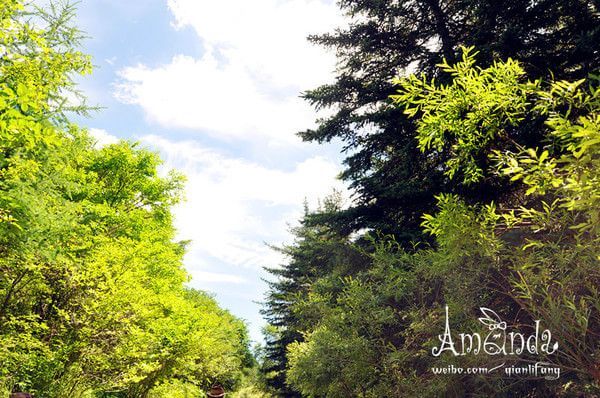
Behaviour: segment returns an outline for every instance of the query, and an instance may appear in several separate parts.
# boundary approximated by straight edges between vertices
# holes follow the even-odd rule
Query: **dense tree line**
[[[99,148],[87,132],[68,122],[68,111],[86,111],[86,106],[74,106],[68,101],[76,92],[72,77],[91,72],[90,58],[76,49],[80,33],[69,24],[74,12],[71,6],[46,10],[26,8],[20,0],[8,0],[0,2],[0,253],[0,395],[13,391],[28,391],[38,397],[155,397],[200,396],[201,389],[217,379],[231,388],[240,380],[240,369],[251,364],[246,327],[244,323],[219,307],[212,297],[184,286],[189,278],[181,264],[186,242],[176,242],[170,208],[180,200],[184,179],[175,172],[161,178],[157,171],[160,161],[156,154],[125,141]]]
[[[273,275],[265,306],[267,346],[261,354],[262,376],[243,369],[253,365],[245,326],[205,293],[184,287],[188,277],[181,264],[186,242],[176,242],[170,208],[179,201],[184,180],[179,174],[158,175],[159,156],[127,141],[99,148],[87,132],[69,122],[67,114],[89,109],[70,103],[77,95],[72,76],[91,72],[90,58],[76,50],[80,33],[69,24],[74,8],[26,9],[20,0],[4,0],[0,5],[0,340],[0,393],[27,389],[38,397],[145,397],[196,396],[215,379],[230,388],[244,384],[243,395],[261,395],[250,383],[263,377],[275,396],[391,397],[486,396],[576,397],[600,395],[600,270],[599,266],[600,178],[600,90],[598,85],[600,22],[598,3],[593,1],[375,1],[339,0],[350,26],[310,39],[335,50],[339,59],[336,81],[304,94],[316,108],[334,108],[334,113],[300,136],[309,141],[342,140],[347,155],[343,177],[355,191],[354,201],[347,207],[338,193],[324,200],[319,209],[306,210],[291,244],[277,249],[287,256],[287,264],[269,270]],[[449,313],[454,330],[490,336],[499,347],[510,329],[529,336],[538,327],[552,331],[557,348],[511,355],[433,355]],[[501,369],[526,362],[547,362],[563,371],[557,379],[506,376]],[[477,375],[435,374],[431,367],[498,367],[499,373]],[[482,308],[492,309],[503,318],[494,320]]]
[[[409,1],[352,1],[338,2],[350,19],[349,27],[311,39],[336,51],[339,60],[336,81],[306,93],[305,98],[317,107],[336,110],[315,129],[300,133],[305,140],[321,142],[340,138],[346,145],[346,168],[342,176],[355,191],[354,201],[346,207],[334,196],[324,207],[305,213],[293,244],[282,249],[289,259],[281,268],[270,271],[274,275],[264,312],[270,324],[263,370],[268,383],[278,396],[433,396],[593,396],[599,389],[598,336],[600,332],[598,248],[598,85],[593,73],[600,68],[600,16],[597,2],[588,1]],[[432,365],[495,366],[505,358],[433,356],[431,350],[444,330],[444,306],[449,308],[454,326],[465,332],[481,331],[480,307],[492,308],[525,334],[536,319],[554,332],[561,348],[555,356],[520,359],[547,361],[564,369],[557,382],[524,377],[432,375]],[[505,366],[520,363],[512,357]]]

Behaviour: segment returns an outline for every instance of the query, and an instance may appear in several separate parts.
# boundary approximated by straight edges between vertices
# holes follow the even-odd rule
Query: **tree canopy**
[[[0,3],[0,190],[0,341],[3,349],[0,355],[0,387],[3,393],[26,390],[38,397],[180,397],[192,386],[196,393],[217,379],[231,388],[238,382],[243,368],[251,364],[245,323],[218,307],[214,299],[205,293],[186,287],[189,277],[182,266],[186,242],[176,242],[171,209],[181,198],[184,179],[178,173],[160,174],[160,157],[134,143],[124,141],[100,148],[89,133],[68,121],[69,111],[86,111],[86,106],[72,106],[69,101],[76,89],[72,77],[91,72],[90,58],[76,49],[81,34],[69,24],[75,10],[70,6],[35,9],[15,0]]]
[[[442,169],[449,155],[445,147],[426,157],[417,147],[414,122],[390,102],[389,97],[395,93],[393,78],[413,72],[448,81],[452,76],[441,74],[436,66],[444,57],[451,65],[460,59],[460,46],[474,46],[478,51],[478,63],[483,67],[491,66],[493,62],[510,58],[517,59],[530,78],[580,79],[597,70],[599,64],[600,20],[597,2],[556,0],[540,1],[447,1],[441,0],[385,1],[344,0],[337,3],[348,18],[348,26],[332,32],[311,37],[312,42],[336,52],[338,64],[335,81],[306,92],[304,98],[317,108],[332,108],[332,115],[319,121],[317,128],[299,133],[304,140],[315,142],[339,140],[345,145],[345,169],[341,175],[355,191],[356,201],[349,209],[331,214],[314,215],[315,222],[328,222],[340,231],[349,232],[370,228],[393,234],[404,243],[417,239],[426,239],[419,227],[421,213],[433,211],[436,195],[441,192],[454,192],[474,200],[506,200],[511,186],[490,175],[467,187],[445,177]],[[531,145],[541,138],[537,133],[540,120],[531,120],[530,124],[520,123],[509,135],[521,145]]]

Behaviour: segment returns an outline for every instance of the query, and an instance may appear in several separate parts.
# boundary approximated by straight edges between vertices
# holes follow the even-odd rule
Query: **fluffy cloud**
[[[191,26],[202,41],[205,49],[203,56],[197,59],[186,55],[176,55],[169,64],[154,68],[143,65],[131,66],[120,71],[121,79],[116,86],[116,97],[124,102],[140,105],[151,120],[166,126],[194,129],[223,138],[252,139],[259,137],[272,141],[289,143],[296,140],[294,133],[311,125],[316,116],[313,109],[298,97],[301,91],[315,87],[330,80],[334,65],[334,55],[306,41],[308,34],[329,31],[339,23],[339,12],[333,3],[316,0],[262,0],[257,2],[242,0],[199,1],[195,0],[169,0],[168,5],[173,15],[175,28]]]
[[[236,61],[246,67],[255,78],[281,88],[288,86],[306,88],[327,79],[334,65],[332,54],[328,55],[320,48],[310,44],[306,39],[309,34],[322,33],[330,30],[340,22],[340,13],[333,1],[313,0],[262,0],[258,1],[236,0],[223,0],[216,2],[206,2],[194,0],[169,0],[168,4],[175,17],[177,27],[192,26],[203,41],[210,52],[219,52],[226,60]]]
[[[332,192],[333,187],[342,191],[346,188],[336,178],[340,167],[328,159],[316,156],[295,164],[288,170],[271,169],[242,159],[227,157],[192,141],[172,141],[156,136],[142,137],[142,142],[161,151],[167,169],[175,168],[183,172],[188,178],[186,186],[186,201],[175,209],[175,218],[180,238],[193,240],[185,263],[193,276],[200,269],[204,270],[211,257],[222,263],[254,269],[264,266],[276,266],[282,261],[278,254],[264,243],[278,243],[289,239],[287,223],[296,219],[301,215],[304,197],[314,206],[317,200]]]
[[[109,133],[103,129],[91,128],[89,130],[90,135],[94,138],[96,142],[95,144],[97,148],[101,148],[107,145],[113,144],[118,142],[119,138]]]

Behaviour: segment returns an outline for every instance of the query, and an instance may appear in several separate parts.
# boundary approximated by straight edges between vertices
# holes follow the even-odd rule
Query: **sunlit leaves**
[[[483,69],[475,68],[467,49],[464,59],[455,66],[441,65],[443,70],[453,75],[452,83],[442,86],[412,77],[399,82],[402,91],[395,98],[417,122],[419,147],[428,154],[452,148],[446,173],[451,177],[459,170],[465,177],[461,183],[469,184],[488,174],[510,179],[520,194],[499,209],[492,205],[467,204],[456,195],[439,195],[437,199],[439,212],[424,216],[423,228],[436,237],[441,263],[450,262],[464,267],[474,255],[496,271],[508,285],[506,294],[520,310],[551,326],[560,340],[562,351],[553,361],[574,369],[582,369],[580,383],[585,385],[596,373],[593,357],[599,352],[596,342],[588,336],[597,334],[600,273],[598,269],[600,186],[600,92],[596,79],[573,81],[523,82],[521,66],[511,60]],[[536,147],[523,146],[510,139],[505,130],[523,122],[528,115],[545,121],[539,127],[542,139]],[[477,156],[487,156],[487,168],[477,169]],[[513,88],[504,89],[502,84],[507,84]]]
[[[338,247],[350,245],[370,255],[351,267],[348,252],[334,260],[331,271],[314,276],[303,286],[303,295],[287,297],[303,338],[288,345],[288,382],[307,396],[462,396],[467,392],[489,397],[504,387],[511,395],[551,396],[565,392],[574,395],[597,389],[598,326],[600,322],[600,273],[598,269],[599,168],[599,93],[596,81],[526,82],[522,67],[514,61],[499,62],[484,70],[475,66],[472,50],[466,48],[461,62],[439,66],[453,77],[444,85],[416,76],[399,81],[402,90],[394,98],[416,122],[419,131],[415,139],[427,158],[445,159],[444,170],[449,177],[457,180],[457,192],[436,195],[437,211],[422,216],[424,231],[435,238],[435,246],[418,246],[408,254],[389,237],[368,240],[368,233],[355,242],[338,242]],[[508,388],[504,377],[488,374],[484,380],[464,375],[437,377],[430,372],[436,361],[429,353],[444,325],[440,310],[445,304],[451,308],[453,330],[476,330],[480,306],[508,315],[516,329],[526,331],[533,319],[549,328],[559,343],[557,354],[548,357],[518,358],[505,357],[501,361],[544,360],[565,370],[559,381],[538,383],[533,379],[512,382]],[[476,202],[459,192],[483,178],[505,181],[510,190],[501,193],[501,202]],[[443,358],[443,366],[455,363],[459,366],[489,366],[489,357],[463,356]],[[525,127],[533,137],[540,137],[526,146],[511,136]],[[294,255],[307,255],[306,246],[296,245]]]
[[[183,268],[184,242],[176,242],[170,209],[181,197],[183,178],[174,171],[163,177],[158,173],[159,155],[127,141],[97,149],[88,133],[67,122],[66,111],[86,112],[85,105],[72,105],[66,100],[76,94],[73,75],[89,73],[91,66],[89,57],[74,49],[81,34],[69,24],[75,10],[69,3],[57,8],[51,4],[49,10],[24,8],[20,1],[5,1],[0,4],[0,186],[0,342],[5,349],[0,354],[0,388],[26,390],[41,398],[83,397],[110,392],[122,397],[145,397],[158,384],[177,378],[183,386],[204,386],[216,378],[231,386],[235,384],[248,355],[245,324],[217,306],[213,298],[185,287],[189,277]]]
[[[451,84],[438,85],[435,80],[428,81],[424,75],[396,79],[395,83],[399,86],[398,94],[391,96],[395,103],[404,108],[407,115],[415,118],[418,114],[417,127],[418,146],[423,152],[430,151],[442,152],[449,148],[451,156],[446,163],[446,174],[452,178],[460,171],[463,182],[467,184],[479,181],[484,175],[479,160],[481,156],[485,158],[494,142],[507,137],[506,129],[516,125],[527,116],[529,105],[529,94],[538,86],[540,82],[523,82],[524,71],[518,62],[510,59],[505,62],[496,63],[491,67],[482,69],[475,66],[476,52],[471,48],[463,48],[462,60],[451,66],[446,60],[438,66],[453,77]]]

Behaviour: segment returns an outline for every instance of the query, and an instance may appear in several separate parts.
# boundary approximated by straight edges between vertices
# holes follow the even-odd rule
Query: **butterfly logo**
[[[480,307],[480,310],[484,316],[477,319],[488,327],[490,331],[499,330],[503,330],[502,331],[506,330],[507,325],[506,322],[502,321],[500,317],[493,310],[484,307]]]

